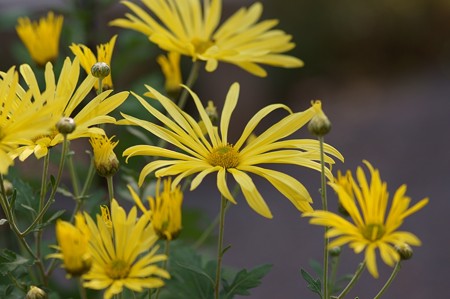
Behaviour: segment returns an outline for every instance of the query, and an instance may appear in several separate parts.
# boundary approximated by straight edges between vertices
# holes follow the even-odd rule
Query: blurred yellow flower
[[[395,247],[407,244],[417,246],[421,244],[420,240],[412,233],[398,230],[405,218],[423,208],[428,202],[427,197],[409,208],[411,199],[405,195],[407,185],[402,185],[395,193],[388,212],[388,199],[387,184],[381,180],[379,171],[373,168],[369,162],[364,161],[370,172],[371,177],[369,182],[362,168],[358,167],[356,174],[357,183],[351,175],[345,180],[341,179],[329,185],[336,191],[341,203],[352,219],[353,223],[331,212],[318,210],[304,215],[312,218],[309,223],[329,227],[327,237],[338,237],[328,244],[330,248],[347,244],[354,249],[355,253],[359,253],[365,250],[365,260],[369,271],[376,279],[378,275],[375,250],[379,249],[381,257],[386,264],[392,267],[401,258]],[[351,189],[347,186],[350,181]]]
[[[91,49],[86,46],[82,44],[73,44],[69,47],[73,53],[80,61],[81,65],[87,74],[91,74],[91,69],[94,64],[98,62],[103,62],[110,66],[111,66],[112,55],[117,37],[115,34],[108,43],[97,45],[97,56],[95,56]],[[111,73],[103,79],[103,90],[112,89],[113,85]],[[97,91],[99,87],[98,79],[94,86]]]
[[[249,174],[263,177],[292,202],[299,211],[311,211],[311,198],[305,187],[296,179],[282,172],[258,166],[268,164],[286,164],[306,167],[321,171],[318,141],[309,139],[284,139],[303,127],[316,114],[314,106],[303,112],[294,113],[284,104],[274,104],[267,106],[254,115],[245,128],[240,138],[233,144],[229,143],[228,136],[231,115],[237,104],[240,86],[235,82],[230,88],[226,98],[219,125],[220,131],[213,125],[198,96],[188,89],[194,101],[207,132],[205,136],[198,122],[174,103],[151,87],[146,86],[163,107],[168,116],[154,108],[144,99],[134,94],[149,113],[162,122],[163,126],[123,114],[125,119],[124,123],[138,125],[174,146],[177,150],[168,149],[149,145],[132,146],[124,151],[123,155],[130,157],[143,155],[163,157],[147,164],[140,173],[139,184],[142,184],[147,175],[155,171],[156,177],[176,176],[173,183],[175,187],[184,178],[197,173],[191,183],[191,190],[195,189],[209,173],[217,172],[217,187],[221,194],[231,202],[236,202],[227,185],[227,174],[232,175],[240,187],[245,198],[252,209],[265,217],[271,218],[272,214]],[[290,113],[247,144],[246,141],[263,118],[276,109],[282,109]],[[326,163],[335,163],[328,155],[332,155],[342,160],[342,155],[331,146],[325,145]],[[326,167],[326,175],[331,180],[333,175]]]
[[[110,123],[115,123],[116,119],[108,114],[124,102],[130,92],[122,92],[112,95],[112,90],[106,91],[96,96],[88,102],[83,102],[88,96],[94,85],[96,78],[90,75],[80,84],[78,84],[80,69],[79,61],[76,57],[73,62],[69,58],[65,58],[63,66],[57,82],[54,75],[52,63],[47,63],[45,70],[45,80],[46,86],[45,90],[41,92],[37,80],[33,71],[29,65],[21,65],[20,71],[25,81],[29,87],[35,100],[50,107],[54,116],[58,116],[58,120],[62,117],[70,117],[74,120],[76,127],[74,131],[66,136],[70,140],[86,137],[90,137],[93,134],[105,135],[104,130],[95,125]],[[63,135],[55,129],[56,120],[53,125],[53,131],[49,134],[43,135],[36,139],[27,141],[11,154],[15,157],[19,156],[20,160],[24,160],[34,153],[38,159],[46,155],[49,147],[55,146],[63,141]]]
[[[157,61],[161,67],[163,73],[165,78],[165,90],[170,94],[177,94],[181,88],[182,80],[180,65],[180,54],[175,52],[170,52],[166,55],[160,55],[157,57]]]
[[[53,62],[57,59],[59,51],[59,43],[63,22],[63,15],[55,16],[53,12],[48,12],[47,17],[40,18],[39,22],[31,22],[28,17],[23,17],[18,19],[18,24],[16,28],[18,35],[24,44],[30,54],[31,57],[36,64],[42,67],[48,62]]]
[[[222,0],[187,0],[164,1],[141,0],[152,14],[147,13],[144,9],[130,1],[122,1],[135,15],[128,13],[125,18],[114,20],[109,24],[138,31],[148,36],[151,42],[155,43],[162,49],[169,52],[177,52],[183,55],[190,56],[195,60],[206,61],[206,70],[212,72],[217,68],[218,62],[222,61],[236,65],[257,76],[265,77],[267,73],[259,64],[290,68],[303,66],[303,62],[295,57],[281,54],[294,48],[295,44],[290,41],[292,37],[281,30],[272,28],[278,24],[278,20],[269,20],[258,22],[263,9],[262,3],[256,3],[248,8],[242,8],[235,13],[219,26],[222,8]]]
[[[90,143],[93,149],[94,157],[94,162],[97,172],[101,176],[106,177],[114,175],[118,171],[119,167],[119,162],[115,153],[114,152],[114,148],[117,146],[118,142],[113,142],[112,140],[115,136],[109,138],[105,135],[93,135],[90,139]]]
[[[69,276],[79,276],[88,272],[92,264],[92,256],[91,256],[88,244],[90,236],[87,230],[85,229],[86,225],[83,217],[81,213],[77,213],[75,220],[75,226],[69,222],[60,220],[57,220],[56,225],[56,237],[57,239],[59,252],[48,255],[48,257],[57,258],[63,260],[63,266]]]
[[[33,94],[31,90],[24,91],[19,83],[19,75],[13,66],[6,73],[0,72],[0,105],[1,109],[0,118],[0,174],[7,174],[9,167],[13,164],[13,160],[9,153],[24,142],[30,141],[38,136],[49,133],[53,127],[52,122],[55,123],[58,119],[52,113],[52,107],[47,105],[39,98],[33,98]]]
[[[91,252],[93,263],[90,271],[83,275],[84,287],[99,290],[106,289],[103,299],[111,299],[114,295],[122,293],[124,287],[137,292],[141,292],[146,288],[158,288],[164,285],[162,278],[170,278],[167,271],[159,267],[157,263],[166,259],[166,255],[156,254],[158,248],[155,244],[158,238],[150,224],[148,217],[137,217],[137,210],[134,206],[127,215],[125,211],[113,198],[111,206],[112,235],[101,215],[97,215],[96,223],[86,212],[84,215],[91,237],[89,241],[89,248]]]
[[[136,204],[144,214],[148,216],[155,231],[161,239],[171,240],[176,238],[180,232],[182,227],[182,212],[181,208],[183,199],[183,194],[179,186],[172,187],[171,179],[165,179],[163,183],[163,189],[160,193],[160,179],[157,179],[155,198],[150,196],[147,199],[149,203],[149,209],[146,208],[137,194],[129,185],[128,187]]]

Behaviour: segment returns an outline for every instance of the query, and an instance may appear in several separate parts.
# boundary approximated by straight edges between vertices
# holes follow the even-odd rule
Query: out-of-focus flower
[[[19,84],[19,76],[14,66],[5,73],[0,73],[0,105],[1,109],[0,118],[0,174],[7,174],[9,167],[13,164],[13,160],[9,153],[25,142],[30,142],[39,136],[50,133],[52,128],[59,118],[54,116],[52,112],[52,107],[47,105],[39,98],[33,98],[33,94],[31,90],[25,91]]]
[[[25,299],[47,299],[48,297],[46,292],[38,287],[34,286],[30,286],[30,288],[25,297]]]
[[[231,202],[236,202],[228,187],[226,175],[230,175],[235,179],[250,207],[265,217],[271,218],[272,214],[249,174],[256,175],[266,179],[301,211],[311,211],[311,198],[307,190],[298,180],[282,172],[259,166],[270,164],[287,164],[311,168],[320,171],[320,154],[318,141],[309,139],[285,139],[304,126],[315,114],[316,108],[312,107],[302,112],[294,113],[284,104],[273,104],[264,108],[254,115],[245,128],[240,138],[233,144],[229,143],[228,136],[231,115],[237,104],[239,93],[239,84],[235,83],[229,89],[220,120],[219,129],[213,125],[201,101],[196,94],[189,90],[197,108],[201,119],[206,127],[207,135],[205,136],[198,122],[174,103],[151,87],[147,87],[163,107],[168,116],[156,109],[141,97],[135,95],[147,111],[162,122],[163,126],[123,114],[126,123],[140,126],[173,146],[178,150],[169,149],[148,145],[137,145],[126,149],[123,154],[128,158],[140,155],[162,157],[145,165],[140,174],[139,184],[142,184],[147,175],[155,171],[156,177],[176,176],[173,182],[175,186],[184,178],[197,173],[191,183],[191,190],[195,189],[207,174],[217,172],[217,187],[221,194]],[[245,143],[261,120],[276,109],[282,109],[288,112],[287,116],[274,124],[250,142]],[[325,163],[335,163],[329,155],[343,159],[342,155],[330,145],[325,145]],[[333,176],[327,167],[325,176],[331,180]]]
[[[97,55],[94,54],[91,49],[86,46],[82,44],[73,44],[69,47],[73,53],[80,61],[80,63],[84,70],[89,74],[91,73],[91,69],[94,64],[98,62],[102,62],[107,64],[107,65],[111,66],[112,55],[117,37],[115,34],[108,43],[97,45]],[[113,85],[111,73],[103,78],[103,90],[112,89]],[[94,86],[97,91],[99,87],[98,79]]]
[[[387,184],[381,180],[379,171],[373,168],[371,164],[365,161],[371,176],[369,182],[360,166],[356,171],[357,183],[350,174],[349,181],[354,194],[348,192],[349,186],[345,180],[343,185],[338,181],[329,185],[336,191],[341,203],[352,219],[353,223],[332,212],[318,210],[304,215],[312,218],[309,223],[329,227],[327,237],[338,237],[329,243],[330,248],[347,244],[354,249],[355,253],[359,253],[365,250],[365,260],[369,271],[376,279],[378,275],[375,250],[379,249],[382,260],[391,267],[401,258],[396,248],[405,244],[417,246],[421,244],[420,240],[412,233],[398,230],[405,218],[423,208],[428,202],[427,197],[410,208],[411,199],[405,195],[406,186],[402,185],[395,193],[388,212],[388,199]]]
[[[170,278],[167,271],[159,267],[157,263],[166,259],[166,255],[156,254],[158,248],[155,244],[158,238],[150,224],[148,217],[137,218],[137,210],[134,206],[127,215],[114,198],[111,204],[111,211],[112,233],[101,215],[97,215],[96,223],[86,212],[84,215],[91,237],[89,241],[89,248],[92,254],[93,263],[90,271],[83,275],[84,287],[99,290],[105,289],[104,298],[109,299],[115,295],[122,293],[123,289],[127,288],[140,293],[146,288],[158,288],[164,285],[162,278]]]
[[[34,62],[43,68],[47,62],[53,62],[57,59],[59,51],[59,44],[60,36],[63,24],[63,15],[55,16],[54,12],[48,12],[47,17],[40,18],[39,22],[33,22],[27,17],[22,17],[18,19],[18,24],[16,28],[18,35],[24,44]]]
[[[88,272],[92,264],[92,258],[88,244],[90,236],[88,230],[87,232],[83,216],[80,213],[76,215],[75,221],[75,226],[69,222],[61,220],[56,221],[56,237],[57,239],[59,252],[48,255],[48,257],[57,258],[63,260],[63,266],[69,276],[79,276]]]
[[[96,96],[87,103],[83,102],[87,97],[97,79],[90,74],[81,84],[78,84],[80,69],[79,61],[76,57],[73,62],[66,57],[61,72],[56,82],[52,64],[48,63],[45,69],[45,77],[46,89],[41,93],[37,80],[33,71],[29,65],[21,65],[20,71],[25,81],[29,87],[34,99],[41,103],[46,103],[41,106],[51,107],[53,115],[59,119],[62,117],[72,117],[77,128],[70,134],[66,137],[70,140],[92,136],[93,134],[104,135],[104,130],[95,125],[116,122],[115,118],[108,115],[111,112],[125,101],[130,92],[122,92],[111,95],[113,90],[108,90]],[[22,145],[11,153],[13,157],[19,156],[19,160],[24,160],[34,153],[37,158],[41,158],[47,154],[49,148],[63,142],[63,135],[56,130],[56,120],[52,126],[52,132],[48,134],[44,134],[32,140],[25,140]]]
[[[105,135],[94,135],[90,137],[90,142],[93,149],[94,157],[94,162],[97,172],[101,176],[106,177],[114,175],[118,171],[119,167],[119,162],[115,153],[114,152],[114,148],[117,146],[118,142],[113,142],[112,140],[114,137],[109,138]]]
[[[236,65],[257,76],[265,77],[267,73],[259,64],[265,64],[280,67],[290,68],[303,66],[303,62],[297,58],[283,54],[296,46],[291,41],[292,37],[281,30],[273,28],[278,24],[278,20],[267,20],[258,22],[263,9],[262,3],[256,3],[248,8],[242,8],[235,13],[219,26],[222,7],[222,0],[190,0],[163,1],[141,0],[150,12],[149,13],[131,1],[122,1],[135,15],[128,13],[125,18],[114,20],[109,24],[138,31],[145,35],[162,49],[171,52],[177,52],[183,55],[190,56],[195,60],[206,61],[206,70],[212,72],[217,68],[219,60]]]
[[[170,52],[166,55],[160,55],[157,57],[157,61],[161,67],[163,73],[165,78],[165,88],[168,93],[176,95],[179,91],[181,87],[182,82],[182,78],[180,66],[180,54],[176,52]]]
[[[155,231],[161,239],[173,240],[177,237],[181,230],[182,226],[182,212],[181,208],[183,199],[183,194],[179,186],[172,187],[171,179],[165,179],[163,183],[163,190],[160,192],[160,179],[158,179],[156,186],[156,192],[155,197],[149,196],[147,199],[149,203],[149,209],[146,208],[137,194],[129,185],[128,187],[136,204],[146,216],[148,216]]]

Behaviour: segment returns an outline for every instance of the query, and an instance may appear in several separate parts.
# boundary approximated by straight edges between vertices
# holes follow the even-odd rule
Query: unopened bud
[[[107,63],[103,62],[98,62],[94,64],[91,69],[91,74],[95,77],[103,79],[103,78],[107,77],[110,73],[110,67]]]
[[[325,135],[330,132],[331,128],[331,123],[328,118],[324,113],[322,110],[320,101],[314,101],[316,102],[312,102],[312,105],[315,110],[316,114],[313,116],[308,125],[308,130],[313,134],[320,137]]]
[[[399,245],[395,246],[395,250],[399,253],[401,260],[406,260],[411,259],[413,255],[413,251],[411,247],[406,243],[401,244],[403,245]]]
[[[14,189],[13,185],[10,181],[6,180],[3,180],[3,185],[6,195],[9,196],[13,194]]]
[[[67,117],[62,117],[58,122],[56,125],[57,131],[64,135],[66,135],[71,133],[75,130],[76,126],[75,122],[74,122],[73,118]]]
[[[205,110],[212,123],[215,124],[217,123],[219,117],[217,111],[217,109],[213,102],[214,101],[208,101],[208,104]]]
[[[337,246],[333,247],[328,250],[330,255],[330,256],[334,257],[338,257],[341,253],[342,250],[340,246]]]
[[[25,299],[44,299],[48,298],[46,292],[39,288],[35,286],[30,286],[30,289],[26,295]]]

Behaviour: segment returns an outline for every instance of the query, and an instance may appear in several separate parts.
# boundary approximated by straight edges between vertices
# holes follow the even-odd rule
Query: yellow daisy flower
[[[180,66],[180,54],[175,52],[171,52],[166,55],[160,55],[157,57],[157,61],[161,67],[163,73],[165,78],[165,90],[169,93],[176,94],[181,89],[182,79],[181,71]]]
[[[25,91],[19,84],[19,76],[14,67],[12,67],[6,73],[0,72],[0,105],[1,109],[0,118],[0,174],[6,174],[9,168],[13,163],[13,158],[8,154],[22,143],[35,138],[40,135],[49,133],[52,127],[51,123],[58,121],[52,114],[52,108],[47,105],[43,107],[44,103],[40,98],[33,98],[31,90]]]
[[[101,215],[97,215],[96,223],[88,214],[84,213],[85,219],[90,233],[89,248],[92,255],[92,266],[90,271],[83,275],[84,287],[99,290],[105,289],[104,298],[109,299],[114,295],[122,293],[124,287],[140,293],[146,288],[158,288],[164,285],[162,278],[170,278],[167,271],[158,267],[156,263],[165,260],[167,256],[155,252],[159,249],[155,244],[158,239],[149,222],[148,217],[137,217],[137,210],[134,206],[127,215],[124,209],[113,199],[111,205],[111,213],[112,231],[108,227]]]
[[[221,16],[222,0],[174,0],[170,1],[164,0],[141,0],[152,14],[148,13],[143,9],[130,1],[122,1],[135,15],[128,13],[125,18],[112,21],[110,25],[136,30],[148,36],[151,42],[157,44],[160,48],[169,52],[177,52],[183,55],[190,56],[195,60],[206,61],[206,71],[213,72],[218,67],[218,61],[222,61],[236,65],[257,76],[265,77],[267,73],[259,64],[290,68],[303,66],[303,62],[295,57],[281,54],[294,48],[295,44],[290,41],[292,37],[281,30],[272,28],[278,24],[278,20],[269,20],[258,22],[263,10],[262,4],[256,3],[248,8],[241,8],[218,27]]]
[[[117,146],[118,142],[113,142],[112,140],[114,137],[109,138],[105,135],[94,135],[90,137],[90,142],[93,149],[94,157],[94,163],[98,174],[104,177],[112,176],[118,171],[119,167],[119,162],[115,153],[114,152],[114,148]]]
[[[341,203],[352,219],[353,223],[340,216],[328,211],[316,211],[304,215],[312,218],[309,223],[329,227],[327,237],[338,237],[328,244],[330,248],[347,244],[354,249],[355,253],[359,253],[365,250],[365,260],[369,271],[376,279],[378,275],[375,250],[379,249],[382,260],[391,267],[400,259],[399,253],[395,250],[395,246],[403,246],[404,243],[416,246],[421,244],[420,240],[412,233],[398,230],[405,218],[423,208],[428,202],[428,198],[423,199],[413,206],[409,207],[411,199],[405,195],[407,185],[402,185],[395,193],[388,212],[388,199],[387,184],[381,180],[379,171],[373,168],[369,162],[364,162],[370,172],[371,177],[369,183],[362,168],[358,167],[356,174],[357,183],[351,175],[347,178],[351,184],[351,191],[349,194],[348,182],[340,180],[329,185],[336,191]]]
[[[56,236],[59,246],[57,247],[60,252],[48,255],[48,257],[57,258],[63,260],[64,265],[63,266],[69,276],[79,276],[88,272],[92,264],[92,258],[89,249],[88,244],[90,236],[88,231],[85,229],[86,225],[82,214],[78,213],[75,219],[75,226],[69,222],[60,220],[56,221]]]
[[[183,194],[179,185],[172,187],[171,179],[165,179],[163,183],[163,189],[160,193],[160,179],[157,179],[156,192],[155,198],[150,196],[147,199],[149,203],[149,209],[146,208],[137,194],[129,185],[128,188],[136,204],[144,214],[148,216],[155,231],[161,239],[171,240],[177,237],[181,230],[182,226],[182,213],[181,209],[183,198]]]
[[[63,22],[63,15],[55,16],[53,12],[48,12],[47,17],[42,18],[37,22],[31,22],[28,17],[20,18],[18,20],[18,24],[16,28],[18,35],[24,44],[30,54],[31,57],[36,64],[43,67],[48,62],[52,61],[54,62],[58,56],[59,50],[59,43]]]
[[[48,63],[45,69],[45,80],[46,86],[45,90],[41,93],[37,80],[30,66],[25,64],[20,67],[20,71],[25,81],[29,87],[34,98],[48,106],[53,110],[53,115],[57,116],[58,120],[62,117],[71,117],[75,122],[76,127],[74,131],[67,136],[69,140],[85,137],[89,137],[93,134],[105,135],[104,130],[95,126],[100,124],[109,123],[115,123],[115,118],[106,115],[123,103],[128,96],[130,92],[122,92],[112,95],[112,90],[106,91],[96,96],[87,103],[83,103],[83,99],[87,98],[97,79],[89,74],[84,81],[79,85],[78,84],[80,69],[79,59],[75,58],[73,62],[66,57],[59,77],[56,82],[52,64]],[[19,156],[20,160],[24,160],[34,153],[38,159],[46,155],[49,147],[55,146],[63,141],[63,135],[57,131],[54,125],[53,130],[51,134],[43,135],[38,138],[24,142],[24,145],[15,150],[12,154],[15,157]]]
[[[142,184],[146,176],[154,171],[157,177],[176,176],[173,183],[175,187],[183,178],[197,173],[191,183],[191,190],[195,189],[209,173],[217,172],[217,187],[221,194],[231,202],[236,202],[227,185],[227,174],[231,174],[241,188],[244,196],[251,208],[265,217],[272,218],[270,210],[249,175],[253,174],[265,178],[301,211],[311,211],[311,198],[305,187],[294,178],[282,172],[258,166],[262,164],[288,164],[306,167],[320,171],[319,141],[306,139],[282,139],[291,135],[305,125],[315,115],[318,102],[304,112],[294,113],[284,104],[272,104],[259,111],[247,124],[240,138],[233,145],[227,140],[231,115],[237,104],[239,92],[239,83],[234,83],[230,88],[226,98],[220,121],[220,135],[217,127],[214,127],[198,96],[188,89],[194,101],[207,132],[207,137],[203,134],[200,125],[188,114],[183,111],[174,103],[151,87],[147,87],[165,109],[170,118],[153,107],[142,98],[135,94],[136,97],[147,110],[151,114],[162,122],[162,126],[124,114],[127,123],[140,126],[179,149],[179,151],[148,145],[133,146],[125,150],[123,155],[129,157],[141,155],[158,156],[164,158],[148,163],[140,173],[139,184]],[[261,120],[276,109],[285,109],[289,114],[250,142],[245,144],[247,139]],[[342,155],[333,147],[325,145],[326,153],[342,159]],[[326,172],[327,178],[332,179],[332,175],[327,167]],[[334,162],[328,155],[325,162],[332,163]]]
[[[73,53],[80,61],[81,65],[87,74],[91,74],[91,69],[94,64],[98,62],[103,62],[111,66],[112,55],[117,37],[115,34],[108,43],[97,45],[97,56],[95,56],[91,49],[86,46],[82,44],[73,44],[69,47]],[[113,88],[112,76],[110,74],[103,79],[103,89],[105,90]],[[98,79],[95,83],[95,89],[98,90],[99,86]]]

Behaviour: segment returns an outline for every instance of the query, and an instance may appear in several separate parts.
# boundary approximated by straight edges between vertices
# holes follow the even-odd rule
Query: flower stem
[[[401,268],[401,261],[398,261],[391,275],[382,288],[374,298],[375,299],[380,299],[383,294],[389,287],[397,275]]]
[[[170,240],[167,239],[165,242],[165,248],[164,253],[167,257],[167,259],[163,261],[162,268],[162,269],[166,270],[167,268],[168,260],[167,260],[169,256],[170,250]],[[158,299],[159,297],[160,292],[162,288],[162,287],[158,288],[157,290],[155,299]]]
[[[106,177],[107,181],[108,191],[109,196],[109,200],[110,204],[111,204],[114,197],[113,179],[113,176],[108,176]]]
[[[323,299],[329,299],[329,287],[328,283],[329,261],[329,253],[328,251],[329,239],[327,235],[328,227],[325,227],[324,241],[323,262],[323,281],[322,279],[323,286]],[[320,152],[321,174],[321,186],[322,208],[324,211],[328,211],[327,203],[326,180],[325,171],[324,148],[324,139],[322,135],[318,137],[320,148]]]
[[[365,267],[365,261],[364,261],[359,264],[359,265],[351,280],[350,281],[344,289],[339,295],[336,299],[342,299],[353,287],[358,280],[361,274]]]
[[[198,77],[199,72],[201,64],[201,61],[197,60],[193,63],[193,64],[191,69],[187,80],[185,85],[189,88],[192,88]],[[187,99],[189,93],[188,93],[187,89],[183,88],[179,98],[178,101],[178,106],[182,109],[183,109],[186,103]]]
[[[83,281],[82,277],[79,277],[78,281],[79,285],[80,297],[82,299],[86,299],[88,298],[86,292],[86,290],[83,285]]]
[[[221,196],[220,218],[219,221],[219,230],[217,254],[217,266],[216,270],[215,289],[214,288],[215,294],[215,299],[219,299],[220,288],[221,274],[221,268],[223,253],[223,239],[224,231],[225,217],[226,207],[228,202],[226,198],[222,195]]]

